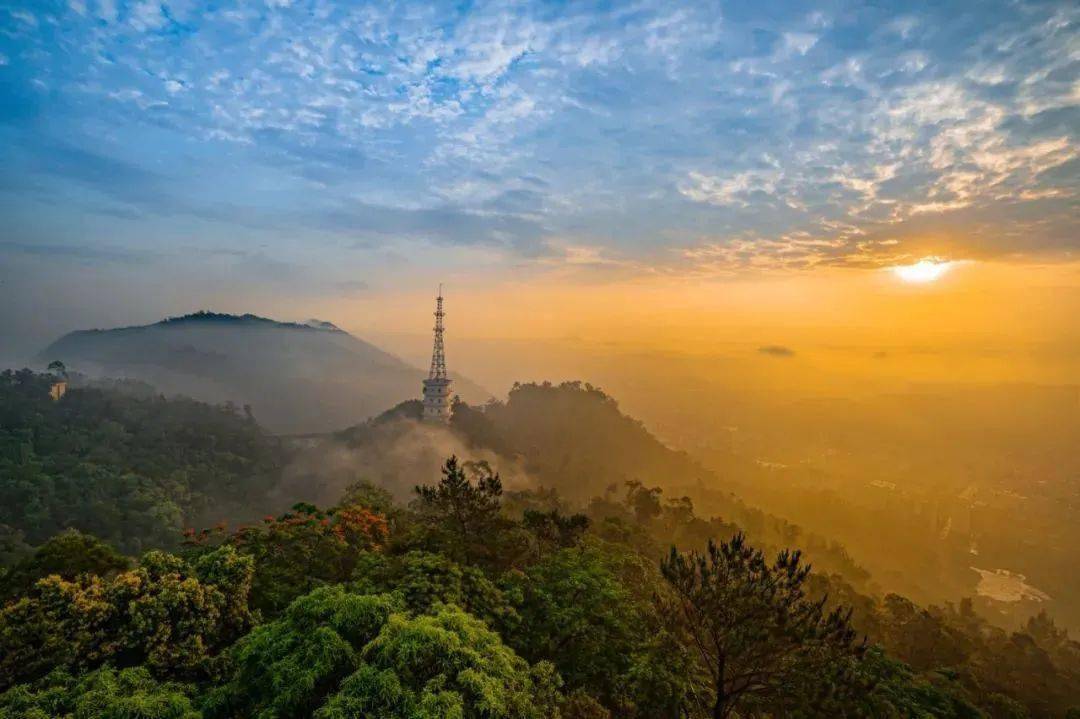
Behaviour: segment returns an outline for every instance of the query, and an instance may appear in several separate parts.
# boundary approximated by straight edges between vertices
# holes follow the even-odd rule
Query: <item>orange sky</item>
[[[904,282],[889,270],[831,269],[718,280],[663,277],[611,279],[592,283],[581,277],[532,277],[526,282],[447,281],[448,347],[461,372],[485,381],[479,366],[509,363],[506,373],[538,365],[539,356],[605,355],[632,352],[703,357],[767,345],[781,345],[836,372],[849,371],[894,374],[907,378],[1072,383],[1080,376],[1080,263],[1049,264],[969,262],[955,265],[941,279],[921,285]],[[316,308],[343,326],[422,365],[427,352],[430,299],[417,291],[358,298],[345,304]],[[863,363],[867,357],[903,359],[900,363]],[[475,354],[498,354],[498,362],[486,362]]]

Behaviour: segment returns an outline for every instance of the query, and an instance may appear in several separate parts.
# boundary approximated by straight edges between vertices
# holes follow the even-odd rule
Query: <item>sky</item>
[[[895,341],[898,334],[1010,337],[1075,349],[1078,343],[1080,212],[1080,8],[1073,2],[559,2],[362,3],[309,0],[85,0],[18,2],[0,1],[0,357],[30,352],[72,328],[140,323],[204,308],[300,319],[314,315],[390,342],[409,326],[426,333],[432,288],[444,281],[461,336],[645,341],[704,347],[716,332],[754,332],[784,345],[793,326],[829,338],[855,326]],[[949,269],[941,281],[907,282],[888,268],[924,261]]]

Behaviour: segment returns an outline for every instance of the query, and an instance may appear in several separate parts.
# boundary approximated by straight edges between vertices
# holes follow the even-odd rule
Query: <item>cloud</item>
[[[773,357],[784,358],[792,357],[796,354],[794,350],[786,346],[778,345],[768,345],[766,346],[759,347],[757,351],[761,354]]]
[[[347,280],[336,282],[334,285],[335,289],[344,294],[355,294],[365,292],[369,289],[369,284],[362,280]]]
[[[0,179],[14,207],[32,196],[138,223],[145,237],[168,235],[181,215],[243,231],[300,232],[306,241],[391,244],[424,241],[447,247],[492,247],[510,264],[530,259],[546,266],[566,247],[566,263],[646,268],[706,274],[807,268],[825,264],[875,266],[918,253],[933,227],[956,257],[1016,256],[1065,257],[1074,247],[1080,114],[1074,52],[1080,12],[1069,3],[986,2],[977,15],[942,6],[848,4],[806,15],[780,12],[776,3],[726,7],[661,3],[553,8],[538,2],[355,4],[273,0],[239,5],[71,0],[58,26],[27,10],[8,11],[13,30],[0,42],[5,74],[0,105],[20,109],[1,118],[15,151]],[[77,238],[57,234],[52,244],[72,244]]]
[[[129,23],[134,30],[142,32],[159,29],[167,25],[168,19],[164,11],[164,4],[159,0],[142,0],[141,2],[137,2],[130,8]]]
[[[135,264],[144,263],[156,258],[154,253],[128,248],[105,246],[41,244],[26,242],[0,242],[0,255],[4,252],[61,260],[71,260],[96,264],[103,262],[127,264]]]
[[[26,25],[34,28],[38,27],[38,19],[33,13],[23,10],[9,10],[8,12],[12,18]]]
[[[749,205],[755,194],[770,196],[774,195],[781,175],[778,171],[749,171],[741,172],[726,178],[706,175],[698,172],[690,172],[687,183],[680,186],[679,191],[691,200],[718,205],[739,205],[744,207]]]
[[[97,6],[100,19],[108,23],[113,23],[117,21],[118,15],[116,0],[97,0]]]

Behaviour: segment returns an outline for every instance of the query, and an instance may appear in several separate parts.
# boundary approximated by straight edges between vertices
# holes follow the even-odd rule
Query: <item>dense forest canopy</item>
[[[1015,633],[993,626],[967,602],[923,608],[896,594],[882,595],[839,546],[725,496],[697,501],[679,490],[709,477],[688,458],[665,448],[597,389],[578,384],[516,386],[506,403],[457,408],[452,433],[506,461],[524,464],[536,485],[508,489],[493,463],[448,459],[440,474],[397,478],[412,489],[401,498],[361,478],[323,507],[302,502],[282,512],[280,475],[300,451],[268,435],[242,411],[114,388],[75,387],[59,402],[48,398],[51,376],[8,372],[0,385],[0,467],[6,526],[3,608],[0,612],[0,717],[444,717],[604,719],[762,716],[1061,717],[1080,706],[1080,646],[1043,613]],[[410,419],[410,405],[329,441],[361,447]]]
[[[3,532],[4,551],[11,552],[24,544],[37,545],[63,529],[74,528],[101,537],[124,551],[137,554],[146,548],[176,546],[180,531],[195,524],[258,516],[275,507],[267,495],[288,455],[283,445],[234,405],[214,406],[183,398],[165,398],[136,385],[137,392],[91,386],[71,388],[61,402],[52,402],[47,391],[55,378],[25,371],[0,373],[0,528]]]

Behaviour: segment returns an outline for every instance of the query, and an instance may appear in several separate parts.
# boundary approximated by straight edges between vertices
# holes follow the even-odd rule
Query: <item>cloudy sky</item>
[[[1080,8],[1074,2],[868,3],[843,2],[379,3],[279,0],[198,3],[193,0],[5,0],[0,6],[0,300],[0,335],[46,334],[67,323],[195,309],[211,301],[239,311],[268,298],[303,309],[453,279],[460,285],[488,281],[539,282],[552,275],[586,284],[649,276],[685,282],[842,268],[864,271],[927,257],[980,262],[1072,263],[1080,240],[1077,193],[1080,183]]]

